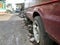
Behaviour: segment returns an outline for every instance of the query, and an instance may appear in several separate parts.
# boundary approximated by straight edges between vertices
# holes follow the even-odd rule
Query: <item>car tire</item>
[[[36,16],[35,18],[34,16],[33,27],[33,31],[35,42],[40,45],[54,45],[54,42],[49,38],[47,33],[46,33],[43,25],[42,20],[40,16]],[[37,38],[38,38],[38,39],[37,40]]]

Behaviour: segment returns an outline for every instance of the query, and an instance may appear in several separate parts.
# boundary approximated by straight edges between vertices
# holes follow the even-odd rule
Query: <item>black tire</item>
[[[39,45],[54,45],[54,42],[49,38],[47,32],[46,34],[42,21],[43,20],[39,17],[41,16],[36,16],[34,19],[33,23],[36,23],[39,27],[39,40],[40,38],[39,42],[40,40]]]

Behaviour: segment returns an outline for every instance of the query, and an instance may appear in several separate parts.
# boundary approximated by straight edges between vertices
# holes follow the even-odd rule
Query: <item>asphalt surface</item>
[[[32,43],[30,43],[27,35],[28,35],[28,30],[27,32],[25,25],[24,27],[24,23],[23,18],[21,18],[15,15],[13,15],[8,19],[10,20],[6,20],[2,21],[1,19],[0,24],[0,45],[32,45]]]

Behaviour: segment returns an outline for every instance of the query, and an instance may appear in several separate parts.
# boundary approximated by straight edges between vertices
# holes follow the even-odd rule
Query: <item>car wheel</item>
[[[53,45],[53,41],[50,39],[45,31],[42,21],[40,17],[41,16],[37,16],[34,18],[33,25],[33,30],[34,38],[36,43],[39,43],[39,45]]]

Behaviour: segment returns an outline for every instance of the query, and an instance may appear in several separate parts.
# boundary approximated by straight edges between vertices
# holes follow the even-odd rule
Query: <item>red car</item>
[[[33,25],[33,34],[34,34],[34,38],[36,42],[39,43],[40,45],[55,45],[54,42],[59,43],[57,45],[60,44],[60,0],[31,0],[31,1],[29,0],[29,2],[26,0],[27,2],[26,2],[27,5],[25,6],[27,9],[26,9],[26,16],[30,21],[34,22],[32,24]],[[28,7],[28,8],[27,7]]]

